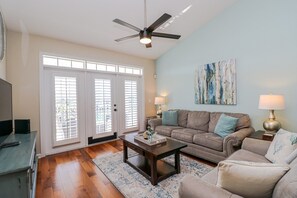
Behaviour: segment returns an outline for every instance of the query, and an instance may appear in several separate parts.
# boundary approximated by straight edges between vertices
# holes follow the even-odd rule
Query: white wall
[[[0,78],[4,79],[5,81],[6,77],[6,54],[5,54],[3,59],[2,60],[1,62],[0,60]]]
[[[2,60],[1,62],[0,60],[0,78],[4,79],[5,81],[6,77],[6,53],[7,53],[5,49],[4,54],[4,56]],[[5,43],[6,41],[6,27],[4,23],[4,33]],[[6,43],[4,44],[6,45]],[[4,47],[6,48],[6,46]]]
[[[39,132],[40,127],[39,112],[39,95],[40,83],[39,74],[40,70],[39,59],[40,52],[44,52],[72,57],[83,58],[88,60],[101,61],[113,63],[142,66],[144,69],[145,105],[145,112],[146,116],[155,115],[155,107],[153,103],[155,95],[155,80],[153,76],[155,72],[155,65],[153,60],[145,59],[114,52],[71,43],[44,37],[33,35],[23,34],[11,31],[7,31],[7,80],[13,84],[13,111],[15,119],[22,118],[29,118],[31,121],[31,130],[36,130]],[[37,144],[38,151],[40,151],[40,140]]]
[[[195,110],[220,111],[233,112],[241,112],[249,114],[252,119],[253,125],[256,129],[263,129],[262,126],[263,121],[268,118],[268,111],[258,109],[259,94],[267,94],[271,93],[284,95],[286,102],[286,109],[282,111],[276,111],[276,117],[282,124],[283,128],[288,130],[297,131],[296,113],[297,109],[297,38],[297,0],[286,0],[282,1],[276,0],[249,0],[247,1],[239,1],[220,15],[215,18],[214,20],[195,32],[190,37],[156,61],[158,78],[157,81],[157,89],[159,94],[164,95],[168,95],[168,108],[181,108]],[[222,105],[200,105],[194,104],[194,72],[197,67],[204,64],[228,59],[230,58],[236,58],[237,64],[237,105],[232,106]]]

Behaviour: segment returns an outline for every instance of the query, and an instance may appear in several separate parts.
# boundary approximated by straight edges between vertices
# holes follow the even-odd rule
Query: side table
[[[253,133],[248,137],[250,138],[259,139],[268,141],[272,141],[275,135],[275,134],[268,133],[264,133],[266,132],[262,130],[257,130],[257,131]]]

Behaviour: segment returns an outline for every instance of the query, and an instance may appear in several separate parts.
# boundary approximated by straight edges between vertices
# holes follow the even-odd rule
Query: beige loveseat
[[[224,138],[214,133],[215,127],[222,113],[222,112],[193,111],[184,110],[177,110],[177,120],[178,126],[166,126],[162,125],[162,119],[155,119],[149,120],[149,125],[159,134],[169,137],[187,144],[188,146],[181,151],[207,160],[212,162],[217,163],[225,159],[229,156],[235,151],[239,149],[244,138],[250,135],[254,130],[251,126],[250,118],[247,114],[235,113],[223,113],[229,116],[239,118],[235,130],[235,132],[229,135]]]
[[[180,198],[237,198],[242,197],[216,186],[217,181],[218,177],[218,168],[216,168],[201,178],[195,177],[191,175],[185,176],[181,182],[179,188],[179,194]],[[271,163],[264,156],[267,152],[268,149],[271,142],[267,141],[248,138],[246,138],[243,143],[242,148],[231,155],[228,159],[233,160],[256,162]],[[281,178],[275,186],[273,190],[272,198],[297,198],[297,158],[289,164],[291,169]]]

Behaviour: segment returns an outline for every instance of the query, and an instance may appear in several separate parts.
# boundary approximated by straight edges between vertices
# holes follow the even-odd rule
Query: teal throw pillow
[[[177,111],[164,111],[162,114],[162,125],[167,125],[176,126],[178,125],[177,120]]]
[[[224,138],[235,131],[236,123],[237,125],[238,118],[233,117],[225,115],[226,114],[221,114],[220,118],[219,119],[215,128],[214,133],[215,133]]]

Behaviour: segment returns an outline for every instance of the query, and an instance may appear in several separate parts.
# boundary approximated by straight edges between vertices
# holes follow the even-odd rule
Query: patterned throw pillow
[[[274,163],[286,163],[286,159],[296,148],[297,150],[297,133],[290,132],[283,129],[280,129],[276,134],[265,156],[267,159]]]

